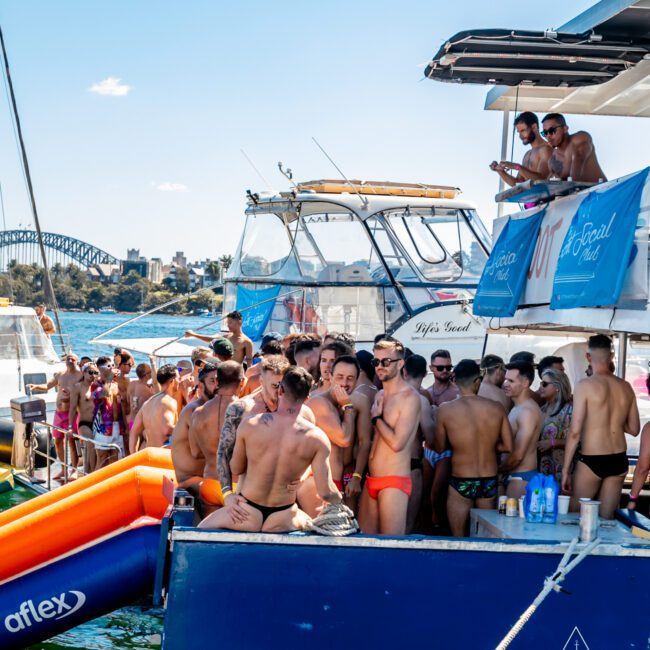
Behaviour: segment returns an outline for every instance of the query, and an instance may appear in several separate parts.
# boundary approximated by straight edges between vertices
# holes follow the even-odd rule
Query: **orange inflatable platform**
[[[151,447],[135,453],[90,474],[16,506],[10,509],[0,513],[0,528],[6,524],[79,492],[84,490],[124,471],[139,466],[147,466],[165,469],[173,469],[170,449],[157,448]]]
[[[174,469],[131,465],[139,460],[160,461],[161,455],[153,450],[145,450],[45,495],[4,512],[11,520],[0,526],[0,581],[10,578],[129,525],[139,517],[146,516],[161,519],[173,497],[173,484],[175,477]],[[14,511],[21,511],[17,517]],[[22,506],[32,506],[28,510]]]

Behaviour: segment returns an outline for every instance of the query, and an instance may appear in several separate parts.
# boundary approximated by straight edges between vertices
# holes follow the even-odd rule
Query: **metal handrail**
[[[64,434],[64,457],[63,461],[59,460],[60,464],[64,470],[63,479],[64,484],[68,484],[68,469],[78,472],[78,468],[71,465],[68,458],[69,452],[68,446],[65,442],[70,438],[88,442],[95,446],[99,445],[116,450],[118,455],[118,461],[122,456],[122,448],[117,443],[99,443],[93,439],[82,435],[71,430],[63,429],[48,422],[40,423],[53,430],[59,431]],[[47,451],[44,453],[36,448],[31,449],[35,455],[39,455],[46,458],[47,478],[47,489],[51,491],[51,465],[52,459],[50,454],[51,448],[51,438],[48,434],[47,439]],[[33,469],[33,460],[31,463]]]

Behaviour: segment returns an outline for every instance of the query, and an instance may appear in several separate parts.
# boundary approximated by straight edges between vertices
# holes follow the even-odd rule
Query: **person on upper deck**
[[[548,162],[550,176],[566,180],[570,179],[575,182],[594,183],[608,180],[597,159],[592,139],[589,133],[582,131],[570,134],[564,116],[558,113],[549,113],[542,120],[543,129],[542,133],[547,139],[553,150],[552,154]]]
[[[539,120],[534,113],[527,111],[520,114],[515,118],[514,125],[523,144],[532,147],[526,153],[521,164],[508,161],[502,161],[498,163],[494,160],[490,165],[490,169],[496,172],[505,183],[511,187],[526,180],[546,180],[550,174],[548,163],[552,153],[552,148],[539,132]],[[509,170],[517,171],[516,175],[509,174]]]

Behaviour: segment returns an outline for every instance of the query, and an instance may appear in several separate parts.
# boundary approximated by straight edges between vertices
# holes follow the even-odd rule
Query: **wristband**
[[[376,422],[381,419],[383,419],[383,414],[381,415],[375,416],[371,418],[371,421],[372,425],[376,425]]]
[[[344,412],[349,409],[353,409],[354,407],[354,406],[350,401],[350,403],[343,405],[341,408]]]
[[[637,501],[638,499],[638,495],[634,496],[631,493],[628,497],[628,501]]]
[[[362,480],[362,475],[360,473],[356,472],[352,474],[353,478],[358,478],[356,479]]]
[[[232,489],[228,488],[224,488],[226,489],[222,489],[222,496],[224,499],[229,495],[233,494],[233,493]]]

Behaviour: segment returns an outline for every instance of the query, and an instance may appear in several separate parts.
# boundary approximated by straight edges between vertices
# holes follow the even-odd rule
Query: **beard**
[[[203,392],[205,396],[209,399],[211,399],[217,394],[217,390],[211,392],[203,382],[201,382],[203,387]]]

